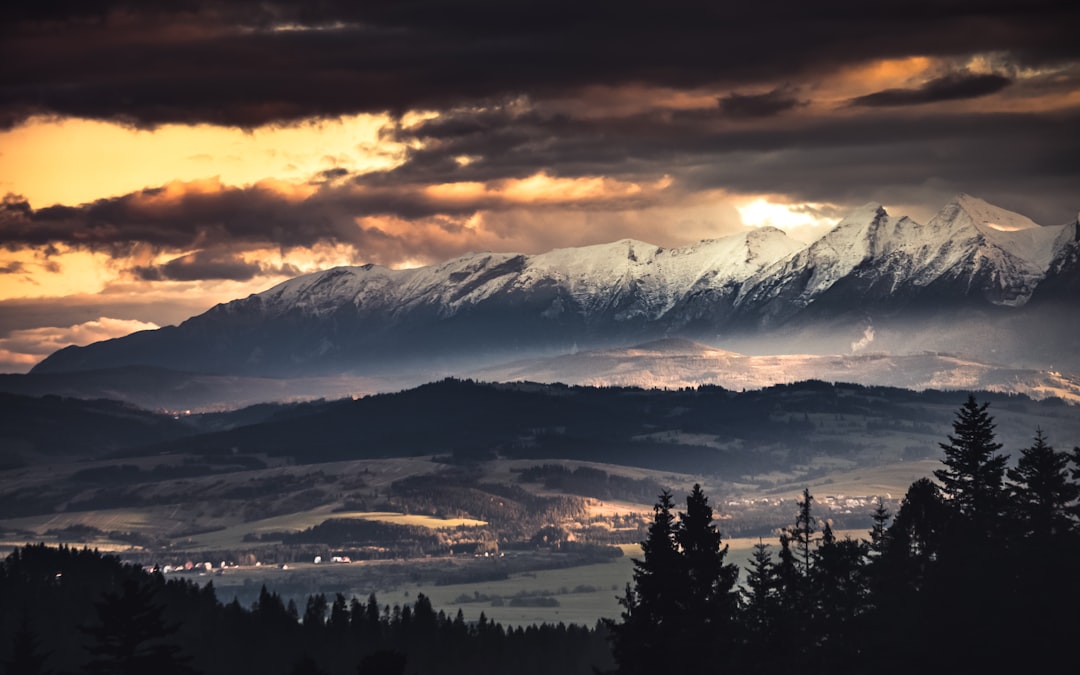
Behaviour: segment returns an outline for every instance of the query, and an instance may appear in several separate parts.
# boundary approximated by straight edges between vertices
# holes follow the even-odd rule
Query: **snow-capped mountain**
[[[1025,217],[991,205],[977,198],[960,194],[924,225],[906,217],[892,218],[880,204],[866,204],[842,220],[835,228],[801,251],[766,268],[745,283],[736,304],[742,313],[780,323],[812,308],[814,313],[832,313],[846,308],[899,309],[905,306],[967,305],[1024,306],[1063,250],[1061,239],[1068,226],[1041,227]]]
[[[714,340],[729,336],[754,335],[824,321],[833,326],[885,322],[902,323],[911,315],[947,309],[1006,316],[1037,300],[1075,305],[1080,271],[1076,223],[1049,228],[965,194],[959,195],[926,224],[888,214],[880,204],[867,204],[849,215],[818,240],[806,246],[772,227],[669,250],[634,240],[558,250],[535,256],[507,253],[474,253],[430,267],[396,270],[371,265],[337,268],[292,279],[262,293],[216,307],[179,325],[82,347],[62,349],[38,365],[34,372],[57,372],[129,365],[159,366],[213,373],[280,374],[392,368],[418,357],[436,365],[446,359],[506,357],[675,336]]]

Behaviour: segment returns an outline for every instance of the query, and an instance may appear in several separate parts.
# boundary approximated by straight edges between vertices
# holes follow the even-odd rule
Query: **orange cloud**
[[[623,199],[661,191],[672,185],[672,179],[666,176],[655,182],[644,184],[599,176],[573,177],[553,177],[543,171],[522,179],[504,179],[485,183],[476,181],[437,184],[421,188],[423,194],[437,201],[458,204],[473,202],[494,201],[506,206],[534,204],[578,204]]]
[[[150,131],[132,129],[118,124],[77,119],[60,120],[36,118],[23,125],[0,133],[0,194],[7,192],[23,195],[37,207],[59,204],[74,205],[135,192],[150,186],[215,180],[230,186],[254,185],[268,178],[299,184],[330,165],[358,172],[389,169],[403,162],[405,146],[386,138],[382,131],[393,122],[387,115],[355,115],[336,121],[321,121],[287,127],[263,127],[249,131],[205,125],[190,126],[166,125]]]

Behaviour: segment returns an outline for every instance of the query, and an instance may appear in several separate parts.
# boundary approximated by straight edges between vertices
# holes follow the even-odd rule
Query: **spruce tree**
[[[866,558],[869,548],[865,542],[849,539],[837,540],[829,523],[825,523],[821,541],[814,553],[814,566],[812,572],[815,590],[813,615],[814,623],[814,639],[823,669],[832,672],[857,672],[861,670],[857,650],[862,642],[859,622],[869,607],[869,583],[867,577]]]
[[[746,585],[742,590],[745,621],[749,629],[755,633],[762,633],[768,624],[778,585],[776,568],[768,545],[759,540],[754,546],[749,566],[747,570]]]
[[[670,665],[669,654],[676,641],[678,616],[685,601],[685,595],[679,591],[686,586],[681,556],[677,548],[674,506],[671,493],[664,489],[654,507],[653,520],[649,527],[647,537],[642,543],[643,559],[634,559],[633,585],[627,584],[625,596],[618,601],[623,606],[622,623],[610,623],[613,656],[621,673],[653,673],[661,671]]]
[[[904,497],[896,516],[886,535],[887,546],[886,557],[898,567],[904,570],[903,577],[918,589],[929,567],[938,557],[944,544],[951,512],[941,495],[941,490],[930,478],[922,478],[912,483]]]
[[[794,526],[788,528],[787,532],[791,541],[794,545],[798,569],[801,576],[808,578],[810,574],[813,559],[812,552],[815,539],[816,524],[812,515],[812,506],[813,498],[808,489],[804,488],[802,496],[798,503],[799,507]]]
[[[884,553],[888,546],[888,523],[893,515],[885,508],[883,500],[879,497],[877,504],[872,514],[873,525],[869,532],[870,538],[869,555],[875,558],[880,558]]]
[[[788,650],[805,658],[812,646],[813,638],[811,628],[814,620],[815,582],[812,576],[814,561],[813,551],[816,544],[816,525],[812,512],[813,499],[808,489],[804,489],[794,525],[785,529],[780,536],[780,549],[777,571],[779,611],[774,625],[776,638]]]
[[[147,673],[166,675],[185,675],[192,672],[178,646],[170,642],[169,638],[179,627],[174,624],[167,624],[163,617],[164,607],[154,601],[158,584],[142,583],[135,576],[123,579],[120,592],[108,591],[97,605],[98,623],[82,630],[94,639],[88,650],[92,658],[85,668],[85,672],[115,675],[140,675]]]
[[[715,524],[713,511],[700,485],[696,483],[686,500],[687,511],[680,514],[675,536],[681,552],[684,575],[680,582],[686,586],[679,591],[684,601],[677,618],[683,625],[682,636],[687,645],[688,662],[716,666],[721,662],[730,660],[734,640],[733,631],[738,599],[735,589],[739,571],[737,565],[724,563],[729,546],[722,544],[721,534]]]
[[[1061,535],[1072,530],[1074,523],[1070,516],[1071,504],[1080,497],[1080,486],[1070,480],[1068,468],[1070,459],[1068,455],[1056,451],[1048,443],[1041,429],[1037,429],[1033,445],[1022,450],[1016,467],[1008,470],[1007,475],[1012,484],[1009,488],[1011,506],[1022,535],[1044,542],[1052,536]]]
[[[779,647],[776,640],[778,620],[781,609],[779,598],[780,586],[779,569],[773,558],[768,545],[760,541],[755,545],[747,571],[745,588],[742,589],[742,607],[741,622],[744,628],[747,659],[741,665],[751,672],[767,672],[764,661],[754,655]]]
[[[634,561],[634,578],[620,602],[624,607],[622,623],[609,623],[614,657],[622,673],[699,670],[704,667],[714,668],[732,662],[737,638],[735,634],[738,595],[735,587],[738,576],[738,566],[724,562],[728,550],[714,521],[713,511],[700,485],[695,485],[686,502],[688,508],[675,519],[671,494],[665,489],[654,508],[654,518],[642,547],[644,559]]]
[[[995,440],[995,425],[991,416],[987,413],[988,403],[979,404],[972,394],[956,414],[953,424],[954,433],[948,436],[948,443],[939,443],[944,452],[943,463],[945,468],[933,471],[935,476],[941,483],[943,493],[950,501],[951,506],[973,526],[976,533],[986,535],[996,528],[1005,504],[1005,492],[1003,486],[1007,456],[995,454],[1003,446]]]
[[[38,638],[31,626],[26,612],[24,609],[19,626],[13,637],[10,657],[3,662],[3,672],[7,675],[45,675],[50,672],[45,666],[47,655],[41,652]]]

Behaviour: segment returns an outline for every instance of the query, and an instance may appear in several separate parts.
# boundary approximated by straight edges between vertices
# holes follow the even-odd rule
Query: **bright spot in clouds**
[[[764,198],[759,198],[750,202],[735,206],[745,225],[756,227],[771,226],[787,230],[807,227],[830,226],[835,224],[836,219],[823,216],[821,212],[825,205],[817,204],[786,204],[771,202]]]

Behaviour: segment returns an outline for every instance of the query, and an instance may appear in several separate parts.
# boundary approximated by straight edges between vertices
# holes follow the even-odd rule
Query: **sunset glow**
[[[301,12],[285,4],[150,10],[109,4],[14,14],[5,46],[4,102],[0,108],[0,303],[35,303],[58,311],[12,312],[0,333],[67,326],[73,308],[86,308],[79,321],[106,317],[123,297],[126,321],[167,322],[190,307],[205,308],[324,267],[372,262],[393,267],[423,266],[476,250],[538,253],[555,248],[631,238],[674,247],[770,224],[797,238],[824,231],[853,207],[874,199],[929,214],[959,191],[983,196],[1055,225],[1075,216],[1075,179],[1069,171],[1080,104],[1080,61],[1062,56],[1074,39],[1062,17],[988,12],[976,20],[959,13],[943,26],[926,17],[871,25],[853,14],[807,34],[804,16],[751,9],[738,23],[678,14],[643,52],[640,36],[653,34],[655,20],[629,12],[621,29],[594,33],[554,24],[501,26],[501,13],[481,28],[471,14],[440,13],[439,22],[361,7],[345,12],[332,3]],[[0,368],[24,370],[30,358],[9,348]],[[582,26],[607,25],[611,17],[583,13]],[[641,58],[643,53],[668,54],[660,61]],[[472,32],[494,30],[498,41]]]

